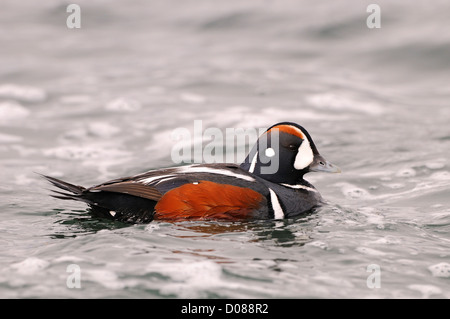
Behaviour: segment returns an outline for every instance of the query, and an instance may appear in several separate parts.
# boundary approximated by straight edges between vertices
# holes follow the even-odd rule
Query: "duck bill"
[[[336,173],[341,173],[341,169],[337,166],[331,163],[326,160],[320,155],[316,154],[313,161],[309,167],[309,171],[317,172]]]

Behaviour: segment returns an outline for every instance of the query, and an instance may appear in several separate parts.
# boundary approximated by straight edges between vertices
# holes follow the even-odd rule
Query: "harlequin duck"
[[[216,219],[225,220],[278,219],[295,217],[310,211],[321,204],[321,197],[318,191],[302,177],[307,173],[313,171],[336,173],[341,172],[338,167],[326,161],[319,153],[309,133],[300,125],[288,122],[283,122],[274,125],[261,135],[256,144],[241,165],[229,164],[200,164],[155,170],[133,176],[116,179],[88,188],[73,185],[52,177],[44,176],[50,183],[66,192],[55,191],[55,198],[81,201],[88,204],[93,215],[131,223],[145,223],[156,220]]]

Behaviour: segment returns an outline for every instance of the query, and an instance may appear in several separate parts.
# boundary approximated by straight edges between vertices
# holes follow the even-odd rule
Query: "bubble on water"
[[[416,175],[416,171],[414,169],[410,168],[404,168],[400,170],[396,173],[397,178],[398,177],[412,177]]]
[[[326,250],[328,249],[328,244],[324,242],[320,241],[315,241],[305,244],[308,246],[312,246],[317,247],[321,249]]]
[[[17,263],[11,265],[11,268],[15,270],[19,273],[23,275],[32,275],[39,272],[44,269],[48,267],[50,263],[47,261],[34,257],[29,257],[21,262]]]
[[[388,184],[384,184],[384,186],[388,187],[386,188],[395,189],[399,189],[405,187],[405,185],[401,183],[392,183]]]
[[[20,120],[28,116],[29,116],[30,112],[29,110],[20,104],[16,102],[12,101],[8,101],[6,102],[0,103],[0,124],[10,124],[10,121]]]
[[[369,199],[372,197],[369,192],[364,189],[348,183],[339,183],[335,185],[341,187],[341,190],[347,199]]]
[[[441,171],[439,172],[433,173],[430,177],[430,179],[437,180],[441,180],[439,181],[446,180],[450,180],[450,172],[446,171]]]
[[[145,231],[149,232],[150,233],[151,233],[156,230],[159,230],[160,228],[159,224],[151,223],[149,224],[145,227]]]
[[[433,276],[435,277],[439,277],[450,278],[450,265],[449,263],[441,262],[443,263],[436,264],[429,267],[428,268]]]
[[[40,102],[45,100],[47,96],[46,92],[43,90],[35,87],[27,86],[22,86],[11,84],[0,85],[0,98],[6,98],[11,99],[28,102]]]
[[[121,97],[122,98],[118,98],[111,101],[106,104],[105,109],[115,112],[133,112],[137,111],[141,109],[141,103],[138,101],[132,99]]]

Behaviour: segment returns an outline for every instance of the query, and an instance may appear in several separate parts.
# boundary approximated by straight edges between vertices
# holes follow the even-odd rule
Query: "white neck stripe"
[[[251,164],[250,169],[249,167],[249,172],[252,173],[254,172],[255,167],[257,159],[258,153],[257,151],[253,158]]]
[[[274,219],[283,219],[284,217],[284,213],[279,202],[278,198],[276,194],[273,190],[269,188],[271,202],[274,213]]]

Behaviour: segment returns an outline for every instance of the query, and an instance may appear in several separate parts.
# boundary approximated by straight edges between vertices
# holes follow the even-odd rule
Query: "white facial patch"
[[[272,148],[267,148],[265,151],[265,155],[270,158],[274,156],[275,156],[275,150]]]
[[[314,155],[309,142],[306,136],[299,148],[295,159],[294,166],[295,169],[300,170],[304,169],[312,163],[314,158]]]

